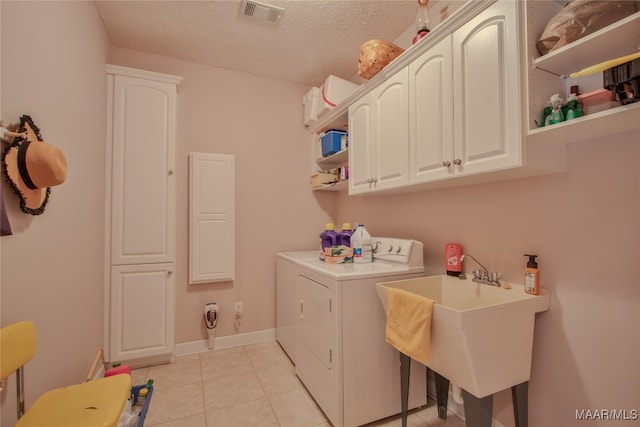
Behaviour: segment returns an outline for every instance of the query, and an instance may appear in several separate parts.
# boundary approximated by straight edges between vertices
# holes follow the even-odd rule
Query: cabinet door
[[[492,171],[522,165],[521,106],[520,73],[518,55],[519,34],[517,25],[519,2],[506,0],[498,1],[453,33],[454,67],[453,71],[454,98],[455,159],[461,162],[455,166],[455,174],[460,175]]]
[[[338,338],[338,325],[335,313],[332,312],[332,301],[330,288],[304,276],[300,275],[297,280],[299,304],[299,317],[297,329],[296,352],[296,362],[295,369],[296,373],[334,425],[341,415],[339,409],[339,389],[338,364],[334,362],[334,352]]]
[[[168,354],[173,354],[174,346],[175,267],[173,263],[165,264],[113,266],[111,273],[110,306],[110,361],[119,361],[143,358]]]
[[[372,179],[375,173],[373,166],[372,158],[373,152],[371,135],[372,127],[372,101],[373,93],[369,93],[349,107],[349,194],[356,194],[371,191],[372,183]]]
[[[392,76],[373,91],[373,108],[374,114],[372,140],[373,139],[375,165],[374,186],[376,190],[396,187],[408,184],[409,178],[408,98],[408,69],[404,68]]]
[[[190,200],[189,239],[190,243],[189,260],[189,284],[225,281],[233,280],[235,271],[234,248],[234,222],[235,218],[234,199],[234,156],[226,154],[198,153],[190,153]]]
[[[446,165],[453,162],[453,100],[452,65],[452,37],[448,36],[409,65],[409,94],[410,128],[409,132],[410,162],[410,180],[412,184],[450,177],[454,170]]]
[[[296,328],[298,321],[298,305],[299,301],[297,291],[298,268],[293,261],[282,258],[278,255],[276,266],[276,339],[295,365],[297,363],[295,351],[296,347]]]
[[[111,265],[171,262],[175,261],[175,117],[176,85],[126,76],[115,75],[113,81],[112,142],[111,167],[112,171],[111,230]]]

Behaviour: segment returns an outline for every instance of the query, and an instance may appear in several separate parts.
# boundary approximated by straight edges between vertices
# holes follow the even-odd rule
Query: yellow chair
[[[116,427],[125,404],[131,394],[131,377],[127,375],[117,375],[49,391],[45,393],[25,412],[24,389],[24,365],[35,356],[36,346],[36,336],[35,325],[27,320],[0,329],[0,378],[3,380],[16,371],[18,421],[16,427],[34,426],[59,427]]]

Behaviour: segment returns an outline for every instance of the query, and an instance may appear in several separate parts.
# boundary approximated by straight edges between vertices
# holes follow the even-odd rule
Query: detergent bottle
[[[363,224],[359,224],[355,231],[351,237],[351,246],[353,249],[353,253],[354,263],[368,263],[373,261],[373,252],[371,236],[370,235],[365,228]]]
[[[351,237],[353,233],[351,229],[351,223],[343,223],[342,229],[337,235],[337,243],[338,245],[342,245],[347,247],[351,247]]]
[[[334,223],[325,223],[325,230],[319,235],[320,239],[320,252],[319,259],[323,262],[325,259],[325,248],[328,247],[335,246],[337,243],[337,234],[334,229]]]

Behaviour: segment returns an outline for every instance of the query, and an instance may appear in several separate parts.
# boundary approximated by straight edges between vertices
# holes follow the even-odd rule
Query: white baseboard
[[[276,340],[276,328],[259,331],[251,332],[228,336],[214,338],[214,350],[268,342],[272,342]],[[177,357],[192,354],[202,353],[209,351],[208,343],[208,339],[204,339],[190,342],[176,344],[175,352]]]

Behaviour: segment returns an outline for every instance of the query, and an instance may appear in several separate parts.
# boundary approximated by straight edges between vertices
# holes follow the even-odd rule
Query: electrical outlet
[[[240,302],[235,302],[234,311],[235,314],[238,315],[242,315],[243,311],[243,304],[240,300]]]

